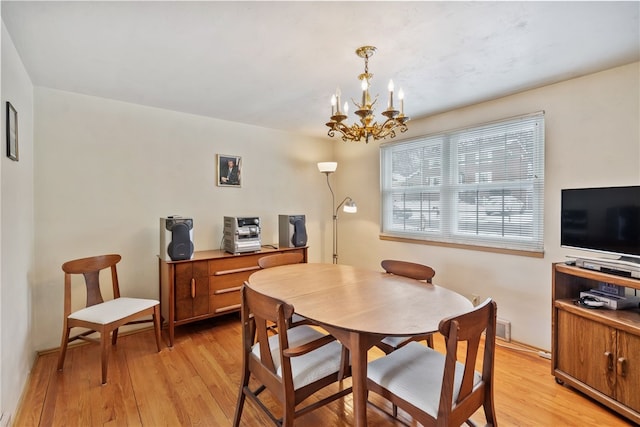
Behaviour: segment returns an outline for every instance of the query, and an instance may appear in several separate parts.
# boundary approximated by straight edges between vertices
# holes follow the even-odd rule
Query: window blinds
[[[382,232],[387,235],[442,242],[541,252],[543,248],[544,167],[544,112],[528,115],[404,141],[381,145]]]

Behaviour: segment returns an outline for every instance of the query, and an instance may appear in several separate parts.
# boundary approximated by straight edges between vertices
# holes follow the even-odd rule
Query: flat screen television
[[[640,186],[631,186],[595,188],[563,189],[561,193],[561,246],[566,247],[608,254],[619,255],[621,260],[640,262]]]

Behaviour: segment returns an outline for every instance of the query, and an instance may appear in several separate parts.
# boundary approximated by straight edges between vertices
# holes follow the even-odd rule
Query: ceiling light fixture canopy
[[[341,133],[343,141],[352,141],[357,142],[364,138],[365,142],[369,142],[370,136],[375,140],[385,139],[387,137],[395,138],[397,130],[404,133],[407,129],[406,123],[409,119],[404,113],[404,94],[401,88],[398,93],[398,97],[400,104],[400,110],[395,110],[393,99],[394,85],[391,79],[388,86],[389,94],[389,102],[386,110],[380,113],[387,118],[381,125],[374,119],[374,105],[377,101],[377,97],[372,101],[369,93],[370,81],[374,75],[368,71],[368,59],[377,51],[375,46],[362,46],[356,50],[356,54],[365,60],[364,72],[357,77],[361,80],[362,97],[361,104],[352,99],[353,104],[358,108],[354,113],[360,117],[360,124],[356,123],[350,126],[343,122],[347,119],[348,107],[347,101],[341,108],[341,92],[339,87],[331,99],[331,114],[330,121],[325,125],[329,127],[328,136],[333,137],[337,131]]]

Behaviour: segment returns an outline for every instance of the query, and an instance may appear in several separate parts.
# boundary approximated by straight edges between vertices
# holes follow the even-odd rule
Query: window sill
[[[384,234],[379,235],[380,240],[394,241],[398,242],[427,245],[461,249],[504,254],[529,257],[538,258],[544,258],[544,252],[529,251],[523,250],[498,248],[483,246],[469,245],[465,244],[451,243],[409,238],[393,236]]]

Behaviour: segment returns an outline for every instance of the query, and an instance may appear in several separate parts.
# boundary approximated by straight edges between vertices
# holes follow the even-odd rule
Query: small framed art
[[[7,157],[17,162],[19,158],[18,153],[18,117],[17,112],[10,102],[6,101],[6,147]]]
[[[218,186],[233,187],[241,187],[242,173],[242,161],[241,156],[217,154],[217,176]]]

